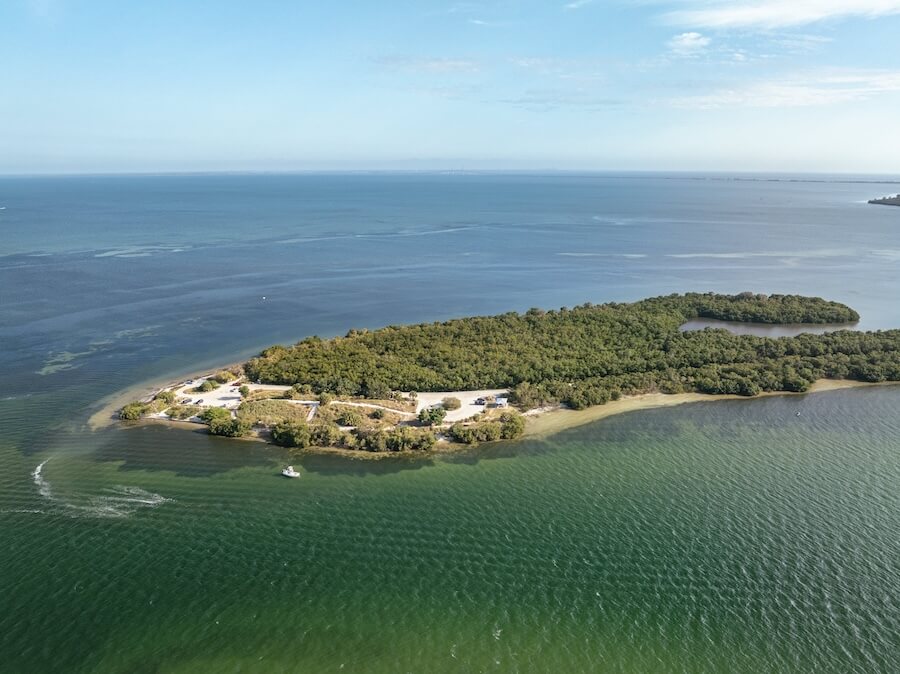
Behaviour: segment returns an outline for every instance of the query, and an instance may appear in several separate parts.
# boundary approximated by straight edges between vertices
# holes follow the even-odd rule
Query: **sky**
[[[510,169],[900,173],[900,0],[327,0],[154,0],[0,0],[0,173],[335,170],[471,170]]]

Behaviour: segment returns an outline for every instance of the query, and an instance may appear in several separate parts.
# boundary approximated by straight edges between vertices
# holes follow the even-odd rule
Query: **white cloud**
[[[594,0],[573,0],[565,5],[564,4],[564,8],[568,10],[577,10],[582,8],[588,5],[593,4]]]
[[[770,42],[778,47],[791,53],[805,53],[812,52],[831,42],[833,38],[818,35],[796,34],[782,34],[770,37]]]
[[[868,99],[879,94],[900,92],[900,71],[841,71],[824,73],[809,74],[769,81],[760,81],[733,88],[719,90],[708,94],[680,97],[671,101],[676,107],[692,109],[712,109],[733,107],[752,108],[779,108],[821,106]]]
[[[872,18],[900,13],[900,0],[741,0],[737,2],[725,2],[718,0],[714,5],[707,3],[694,9],[681,10],[668,13],[665,17],[673,23],[680,25],[713,28],[778,28],[804,25],[831,19],[858,17]]]
[[[683,57],[693,57],[702,54],[711,43],[711,39],[697,32],[686,32],[675,36],[668,42],[668,46],[671,53],[676,56]]]

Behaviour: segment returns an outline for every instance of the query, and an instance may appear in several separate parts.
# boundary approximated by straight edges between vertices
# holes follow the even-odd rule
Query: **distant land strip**
[[[892,197],[886,197],[873,199],[869,200],[869,204],[879,205],[900,206],[900,194]]]

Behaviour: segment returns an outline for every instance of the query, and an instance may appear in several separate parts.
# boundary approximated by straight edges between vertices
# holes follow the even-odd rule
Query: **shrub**
[[[208,408],[201,413],[200,417],[209,427],[209,432],[214,435],[229,437],[240,437],[246,434],[250,429],[250,425],[241,419],[232,418],[231,412],[223,408]]]
[[[431,408],[423,408],[418,415],[418,420],[424,425],[430,426],[439,425],[442,423],[446,415],[446,410],[441,407],[433,407]]]
[[[454,397],[445,397],[441,404],[444,409],[449,411],[453,410],[457,410],[461,408],[461,402],[458,398]]]
[[[123,420],[138,420],[147,412],[147,406],[145,403],[137,402],[133,402],[124,406],[119,412],[119,418]]]
[[[161,391],[155,396],[155,400],[157,400],[169,405],[175,404],[176,399],[176,395],[174,391]]]
[[[355,434],[355,444],[357,449],[373,452],[382,452],[387,450],[387,434],[385,431],[365,432],[357,430]]]
[[[239,392],[242,398],[246,398],[250,395],[251,391],[249,387],[247,385],[243,385],[239,388]]]
[[[318,397],[319,404],[323,406],[327,406],[329,404],[334,400],[334,396],[331,394],[326,392],[322,392]]]
[[[434,433],[430,431],[415,430],[407,426],[400,426],[386,433],[385,440],[386,448],[390,451],[424,451],[432,448],[436,441]]]
[[[514,439],[520,437],[524,432],[525,422],[524,417],[514,412],[505,412],[500,415],[499,420],[492,420],[469,424],[455,423],[448,431],[450,438],[456,442],[467,444],[474,444],[505,439]]]
[[[385,411],[379,408],[372,411],[369,416],[373,419],[378,420],[383,419],[385,415]]]
[[[524,433],[525,423],[525,419],[520,415],[513,412],[505,412],[500,415],[501,439],[514,439],[519,437]]]
[[[204,410],[199,416],[204,423],[210,424],[214,421],[230,420],[232,417],[231,412],[224,408],[216,407],[212,407]]]
[[[363,422],[363,416],[359,411],[352,409],[343,409],[335,421],[341,426],[351,426],[355,427],[361,425]]]
[[[213,419],[209,424],[209,432],[214,435],[229,437],[241,437],[247,434],[250,430],[250,426],[238,419]]]
[[[332,425],[326,424],[315,424],[310,427],[311,443],[316,446],[322,447],[339,446],[343,444],[347,435],[339,429]]]
[[[201,410],[200,406],[192,405],[177,405],[168,409],[167,413],[171,419],[181,420],[188,419],[198,414]]]
[[[273,441],[277,444],[286,447],[306,448],[310,446],[312,437],[309,426],[305,423],[283,422],[277,425],[273,428],[271,433]]]
[[[453,441],[466,444],[476,444],[483,442],[495,441],[501,439],[502,435],[502,423],[491,421],[479,423],[466,425],[459,423],[455,424],[450,428],[448,433]]]
[[[227,370],[223,370],[216,373],[211,379],[221,384],[227,384],[237,376],[235,374]]]
[[[219,388],[220,384],[212,379],[208,379],[198,386],[192,390],[195,392],[199,392],[203,393],[212,391]]]

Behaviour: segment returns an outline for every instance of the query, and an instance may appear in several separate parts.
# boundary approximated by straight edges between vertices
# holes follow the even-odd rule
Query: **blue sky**
[[[3,0],[0,9],[0,173],[138,171],[365,169],[533,169],[791,171],[900,173],[900,0],[602,0],[362,1],[102,0]]]

